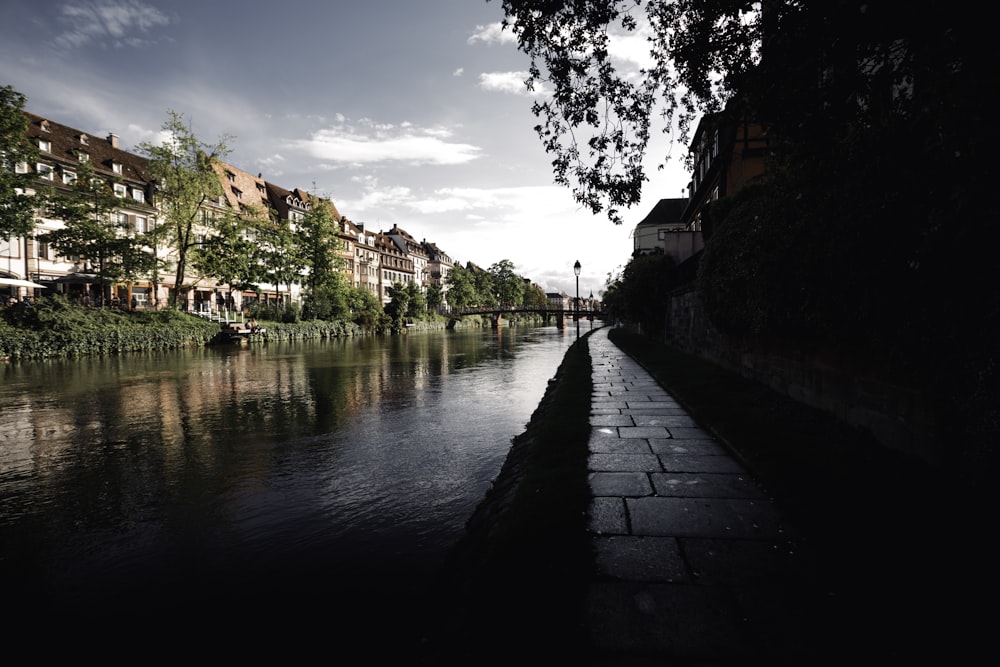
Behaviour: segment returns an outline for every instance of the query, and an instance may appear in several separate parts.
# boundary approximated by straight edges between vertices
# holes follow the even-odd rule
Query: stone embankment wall
[[[667,339],[683,350],[714,362],[749,379],[758,381],[778,392],[803,403],[830,413],[847,423],[867,430],[885,446],[911,455],[935,465],[941,463],[944,452],[938,451],[934,435],[938,428],[935,407],[920,389],[886,376],[863,361],[831,351],[803,350],[791,344],[765,346],[728,336],[715,329],[707,318],[698,295],[693,287],[677,290],[672,296],[667,317]]]

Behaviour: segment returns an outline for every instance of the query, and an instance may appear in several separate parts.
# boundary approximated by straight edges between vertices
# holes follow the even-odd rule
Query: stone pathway
[[[589,479],[593,495],[589,523],[598,570],[587,600],[587,623],[597,664],[618,665],[673,664],[723,665],[768,664],[819,665],[818,644],[808,630],[820,623],[816,615],[814,576],[808,558],[786,521],[764,491],[722,443],[698,424],[646,371],[607,339],[608,328],[601,328],[588,338],[593,367]]]

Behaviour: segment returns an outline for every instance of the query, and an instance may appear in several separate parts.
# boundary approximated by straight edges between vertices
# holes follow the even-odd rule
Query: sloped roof
[[[26,135],[37,146],[38,139],[44,139],[51,142],[51,151],[40,153],[40,161],[45,162],[54,161],[60,164],[80,165],[79,154],[85,153],[92,168],[100,174],[135,182],[149,183],[148,160],[142,156],[131,153],[115,145],[118,141],[117,135],[110,134],[106,137],[100,137],[53,121],[33,113],[24,112],[29,122]],[[111,166],[115,162],[122,165],[122,174],[116,174]]]
[[[245,207],[258,210],[262,214],[270,208],[269,199],[264,179],[259,176],[255,177],[251,174],[226,163],[218,162],[213,165],[220,178],[227,201],[233,209],[240,210]]]
[[[637,226],[650,226],[679,225],[683,224],[683,215],[689,202],[689,198],[672,198],[670,199],[661,199]]]

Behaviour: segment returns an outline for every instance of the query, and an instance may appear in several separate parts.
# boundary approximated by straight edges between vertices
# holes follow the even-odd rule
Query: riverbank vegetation
[[[0,359],[37,359],[157,351],[207,344],[219,333],[220,325],[171,309],[156,311],[127,311],[109,308],[85,308],[58,295],[0,309]]]
[[[230,341],[220,335],[221,323],[172,308],[157,310],[87,307],[58,295],[20,301],[14,305],[0,308],[0,360],[29,360],[79,357],[168,350]],[[296,305],[257,304],[241,317],[255,319],[267,332],[254,340],[283,341],[370,335],[387,335],[431,329],[491,327],[490,317],[476,315],[459,318],[410,308],[408,301],[394,299],[385,310],[376,302],[356,312],[353,317],[308,318],[309,310]],[[541,324],[540,318],[525,314],[514,320],[505,320],[505,325]]]

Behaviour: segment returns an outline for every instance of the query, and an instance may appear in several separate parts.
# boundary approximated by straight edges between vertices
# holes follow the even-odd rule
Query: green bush
[[[115,354],[129,352],[175,349],[192,345],[203,345],[211,341],[219,331],[218,325],[174,310],[133,312],[102,308],[87,308],[71,303],[60,295],[39,298],[31,307],[21,305],[3,310],[0,316],[0,358],[21,359],[35,359]]]

